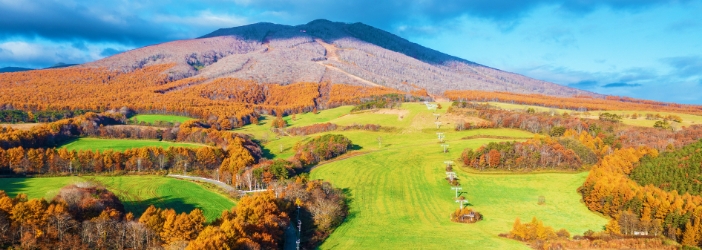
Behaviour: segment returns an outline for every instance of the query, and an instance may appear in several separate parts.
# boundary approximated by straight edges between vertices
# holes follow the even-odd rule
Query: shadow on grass
[[[359,150],[363,149],[363,147],[359,145],[355,144],[352,144],[351,148],[349,149],[352,150]]]
[[[347,206],[348,210],[349,208],[349,212],[347,215],[345,219],[342,223],[345,223],[352,219],[356,218],[357,214],[355,212],[351,212],[350,208],[354,202],[354,200],[355,200],[353,196],[350,188],[342,188],[341,190],[345,197],[344,201]]]
[[[276,157],[276,154],[272,153],[272,151],[266,147],[263,146],[260,141],[256,140],[252,140],[259,145],[262,151],[262,157],[266,158],[267,159],[272,159]]]
[[[79,137],[72,137],[67,139],[66,139],[62,141],[56,143],[55,147],[58,148],[62,147],[71,143],[78,141],[81,138]]]
[[[0,190],[4,190],[6,194],[11,197],[14,197],[24,189],[27,185],[25,184],[28,178],[0,178]]]
[[[175,198],[171,196],[165,196],[143,200],[135,201],[122,201],[126,211],[134,214],[135,218],[139,218],[147,208],[151,205],[153,205],[158,208],[166,208],[173,209],[179,214],[184,212],[189,214],[193,209],[198,208],[202,210],[203,209],[195,204],[185,202],[183,198]]]

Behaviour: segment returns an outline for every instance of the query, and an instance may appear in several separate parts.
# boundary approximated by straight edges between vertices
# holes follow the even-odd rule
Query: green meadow
[[[140,122],[142,122],[142,121],[147,123],[152,124],[159,121],[164,122],[181,123],[190,120],[194,120],[194,118],[182,116],[170,115],[157,115],[145,114],[141,114],[133,117],[129,120],[136,120]]]
[[[533,137],[532,133],[510,129],[485,129],[454,132],[452,123],[455,118],[445,114],[445,109],[450,103],[442,103],[444,109],[436,111],[443,125],[437,130],[433,113],[420,103],[405,103],[400,110],[384,110],[349,113],[349,106],[323,111],[318,114],[307,113],[286,118],[291,128],[326,122],[342,125],[361,124],[376,124],[395,128],[394,132],[348,131],[334,131],[304,136],[275,136],[267,123],[273,118],[264,119],[259,125],[249,125],[234,132],[251,134],[258,139],[265,137],[264,148],[270,158],[287,158],[293,156],[293,145],[327,133],[343,134],[352,140],[356,156],[329,162],[316,167],[311,172],[311,179],[323,179],[346,191],[350,201],[350,214],[344,223],[321,245],[320,249],[444,249],[457,248],[529,249],[520,242],[498,237],[498,234],[508,232],[516,218],[526,221],[536,217],[557,229],[564,228],[577,235],[589,230],[601,230],[607,219],[591,212],[580,201],[580,196],[576,191],[587,176],[586,172],[576,173],[484,174],[456,169],[463,187],[463,195],[470,201],[470,205],[485,216],[484,220],[475,224],[461,224],[450,222],[449,214],[459,207],[454,200],[454,193],[445,180],[444,160],[457,160],[464,148],[476,148],[493,141],[503,141],[489,136],[508,137],[512,140],[522,140]],[[450,151],[444,154],[436,133],[444,133]],[[546,197],[546,204],[538,205],[538,196]]]
[[[508,110],[525,110],[528,108],[532,108],[538,112],[549,112],[553,111],[557,114],[569,113],[570,114],[577,113],[579,117],[590,119],[599,119],[599,113],[610,113],[623,116],[627,115],[631,115],[635,113],[639,116],[637,119],[627,118],[622,118],[622,123],[628,125],[646,127],[651,127],[655,124],[656,120],[649,120],[645,119],[645,114],[654,114],[652,115],[660,114],[661,116],[676,115],[683,119],[679,126],[688,126],[696,124],[702,124],[702,116],[681,113],[667,112],[643,111],[622,110],[606,111],[590,111],[587,116],[580,112],[575,112],[571,110],[551,108],[539,106],[494,102],[487,102],[491,105]]]
[[[184,147],[195,148],[204,146],[204,145],[189,143],[180,143],[164,141],[150,140],[122,139],[113,139],[91,138],[79,138],[69,142],[60,146],[60,148],[65,148],[69,150],[97,150],[101,151],[108,150],[125,151],[123,150],[145,147],[159,147],[163,148],[174,147]]]
[[[172,208],[179,212],[188,212],[196,208],[202,209],[208,221],[212,221],[220,216],[222,211],[230,209],[236,204],[232,200],[198,184],[192,182],[159,176],[126,176],[108,177],[98,176],[90,177],[56,177],[34,178],[6,178],[0,179],[0,189],[5,191],[12,196],[21,193],[27,194],[29,198],[44,198],[48,200],[52,199],[62,187],[73,183],[89,181],[100,183],[117,195],[125,206],[126,210],[134,213],[137,218],[151,204],[163,208]]]

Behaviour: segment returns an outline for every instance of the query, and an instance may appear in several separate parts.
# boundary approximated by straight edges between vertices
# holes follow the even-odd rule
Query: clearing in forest
[[[572,110],[551,108],[533,105],[516,104],[496,102],[488,102],[488,104],[507,110],[525,110],[532,107],[537,112],[553,112],[556,114],[564,114],[562,113],[577,114],[580,118],[595,119],[599,119],[599,113],[610,113],[619,115],[623,117],[621,121],[623,124],[635,126],[648,127],[653,127],[653,126],[657,120],[646,119],[646,114],[659,115],[663,117],[670,115],[678,116],[682,119],[682,123],[678,124],[681,126],[688,126],[696,124],[702,124],[702,116],[689,114],[669,112],[643,111],[632,110],[594,111],[589,111],[587,116],[584,112],[576,112]],[[637,114],[636,118],[631,117],[632,114]]]
[[[189,120],[194,120],[194,118],[182,116],[170,115],[159,115],[143,114],[139,114],[129,119],[132,120],[136,120],[140,122],[142,122],[142,121],[147,123],[152,124],[159,121],[164,122],[178,123],[182,123]]]
[[[529,249],[523,243],[498,237],[498,234],[508,232],[517,216],[527,222],[534,216],[557,229],[564,228],[575,234],[581,234],[587,230],[599,231],[606,222],[606,218],[589,211],[576,191],[588,173],[549,173],[491,174],[471,173],[454,168],[461,180],[463,191],[471,206],[485,216],[484,220],[475,224],[458,224],[449,221],[449,214],[459,207],[454,198],[455,194],[445,180],[445,160],[457,160],[464,148],[476,148],[493,141],[504,141],[489,136],[510,137],[519,140],[533,137],[532,133],[511,129],[483,129],[464,131],[454,131],[454,120],[463,118],[444,114],[450,103],[442,103],[443,109],[431,112],[421,103],[404,103],[402,109],[406,112],[404,120],[398,120],[397,114],[382,114],[375,112],[361,112],[349,114],[350,106],[323,111],[316,115],[311,113],[296,115],[295,122],[286,117],[291,127],[328,122],[340,125],[361,124],[376,124],[397,128],[392,132],[377,132],[357,130],[328,132],[301,136],[274,136],[266,120],[260,125],[252,125],[241,128],[237,132],[250,133],[257,137],[268,136],[263,150],[272,158],[287,158],[292,156],[294,144],[325,134],[342,134],[351,140],[358,155],[320,165],[312,170],[311,178],[328,180],[336,187],[344,189],[350,199],[350,214],[343,224],[321,245],[320,249],[403,249],[420,247],[428,249],[468,248]],[[444,133],[450,151],[444,154],[436,133]],[[442,125],[437,130],[434,113],[438,113]],[[545,196],[545,205],[538,205],[539,196]],[[464,119],[478,119],[472,116]]]
[[[163,148],[174,147],[182,147],[195,148],[204,146],[205,145],[190,143],[183,143],[163,141],[151,140],[123,139],[112,139],[90,138],[79,138],[60,146],[60,148],[65,148],[69,150],[97,150],[101,151],[108,150],[122,151],[130,149],[145,147],[159,147]]]
[[[152,204],[157,207],[164,208],[172,208],[179,212],[189,212],[195,208],[201,209],[208,221],[212,221],[220,216],[222,211],[231,209],[235,205],[234,201],[207,188],[198,184],[182,180],[159,176],[117,176],[113,177],[101,176],[88,176],[84,177],[57,177],[35,178],[3,178],[0,182],[0,190],[4,190],[11,196],[21,193],[27,194],[29,198],[44,198],[48,200],[52,199],[63,186],[78,182],[91,181],[98,182],[117,195],[124,205],[126,210],[133,213],[138,218],[148,206]]]

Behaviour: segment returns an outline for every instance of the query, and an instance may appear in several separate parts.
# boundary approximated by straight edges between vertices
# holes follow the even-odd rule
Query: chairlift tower
[[[445,163],[447,168],[454,164],[454,161],[448,160],[443,162]]]
[[[443,140],[445,137],[444,133],[440,132],[438,132],[436,133],[438,138],[439,142],[443,142]]]
[[[456,177],[456,173],[454,172],[446,172],[447,175],[447,179],[448,177],[450,181],[453,181]]]
[[[447,153],[447,149],[448,151],[449,145],[447,144],[441,144],[442,148],[443,148],[443,152],[446,153]]]
[[[466,203],[468,203],[468,200],[462,199],[457,199],[456,202],[459,203],[459,207],[462,211],[463,208],[463,205]]]
[[[461,188],[463,187],[458,186],[450,188],[453,190],[455,190],[455,198],[458,198],[458,191],[463,189]]]
[[[438,130],[442,124],[442,122],[438,121],[435,122],[435,123],[437,127]]]

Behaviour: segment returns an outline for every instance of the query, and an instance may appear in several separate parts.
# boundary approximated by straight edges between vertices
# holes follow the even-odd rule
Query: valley
[[[590,92],[573,86],[589,86],[593,89],[643,87],[637,82],[606,83],[588,80],[567,84],[557,84],[497,69],[435,50],[402,38],[415,29],[402,26],[400,36],[363,23],[345,23],[319,19],[295,26],[263,22],[216,30],[200,37],[177,40],[150,40],[149,46],[106,50],[93,61],[40,69],[12,68],[0,74],[0,249],[344,249],[701,249],[702,237],[702,105],[674,103]],[[697,68],[684,68],[678,60],[659,59],[687,73]],[[636,79],[628,72],[617,77]]]

